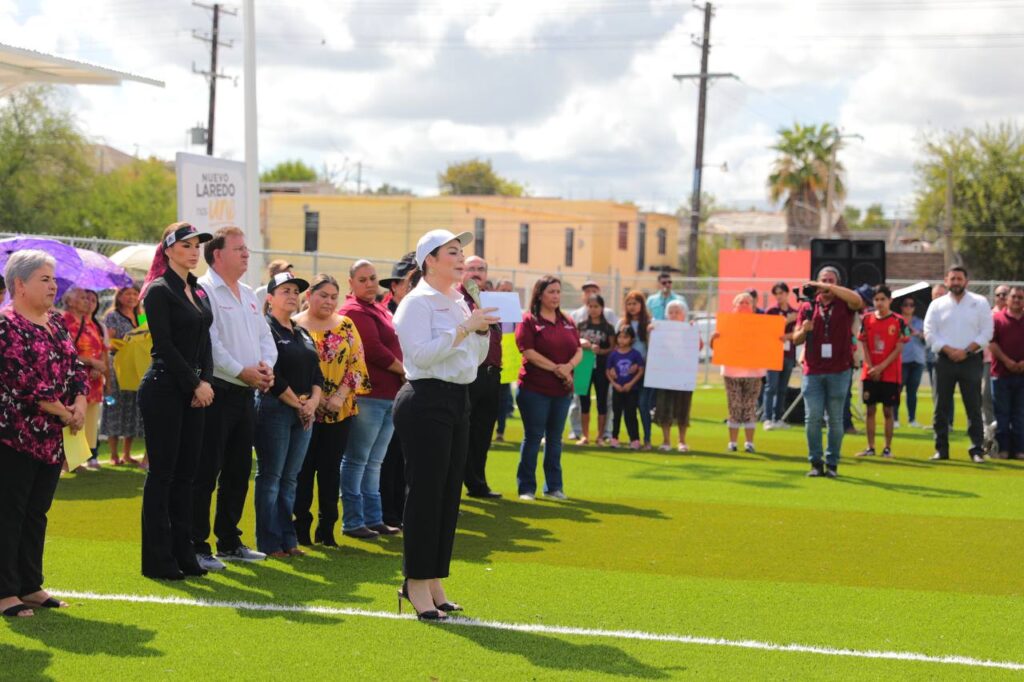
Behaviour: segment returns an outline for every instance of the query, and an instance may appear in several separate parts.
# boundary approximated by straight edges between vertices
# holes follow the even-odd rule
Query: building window
[[[574,252],[575,230],[572,228],[565,228],[565,267],[572,267],[574,259]]]
[[[638,225],[637,250],[637,271],[643,271],[646,267],[646,222],[639,222]]]
[[[304,252],[314,252],[318,251],[319,219],[319,212],[306,210],[304,224]]]
[[[521,223],[519,229],[519,264],[527,264],[529,261],[529,223]]]
[[[484,258],[485,256],[485,233],[486,221],[482,218],[476,218],[474,226],[474,251],[477,256]]]
[[[658,255],[665,255],[667,250],[667,230],[664,228],[659,228],[657,232],[657,249]]]
[[[628,222],[619,222],[618,227],[618,250],[627,250],[628,246]]]

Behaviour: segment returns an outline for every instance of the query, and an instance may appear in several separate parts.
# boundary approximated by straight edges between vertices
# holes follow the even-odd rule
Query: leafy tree
[[[974,279],[1020,279],[1021,265],[1024,260],[1024,239],[1019,238],[1024,229],[1024,134],[1018,124],[1009,122],[976,130],[967,128],[926,139],[923,144],[924,160],[915,167],[918,189],[915,205],[916,220],[926,231],[941,235],[945,211],[948,171],[953,170],[953,245]]]
[[[153,241],[158,239],[164,227],[176,219],[176,174],[160,160],[151,159],[137,161],[107,174],[96,176],[84,203],[83,213],[83,226],[89,234],[115,239]]]
[[[91,183],[93,172],[86,160],[86,140],[77,129],[66,105],[60,101],[56,90],[44,87],[30,87],[17,90],[8,96],[0,111],[0,230],[32,233],[77,234],[82,228],[78,215],[81,197]]]
[[[444,172],[438,174],[438,181],[439,189],[442,195],[483,195],[524,196],[526,189],[522,184],[502,177],[495,172],[491,160],[482,160],[474,158],[463,162],[449,163]]]
[[[767,182],[770,200],[775,201],[783,200],[789,230],[803,234],[817,233],[822,214],[826,209],[826,197],[832,149],[839,139],[838,129],[828,123],[805,126],[795,122],[792,128],[778,129],[779,141],[771,147],[779,154],[775,161]],[[842,180],[843,166],[837,161],[834,169],[835,177],[832,197],[837,201],[845,197],[845,187]]]
[[[697,275],[703,277],[717,277],[718,271],[719,251],[724,248],[733,248],[735,240],[723,235],[709,234],[704,230],[711,215],[717,211],[724,210],[713,194],[701,192],[701,218],[699,222],[699,228],[700,234],[698,242],[697,265]],[[679,207],[676,212],[676,216],[680,219],[680,240],[685,244],[689,244],[690,219],[692,204],[692,200]],[[684,258],[680,264],[680,269],[685,270],[686,263]]]
[[[868,206],[866,210],[862,211],[858,208],[851,206],[844,207],[843,212],[843,216],[847,227],[851,230],[881,230],[888,229],[890,223],[884,216],[883,206],[877,202]]]
[[[413,196],[413,193],[411,189],[394,186],[386,182],[384,182],[375,189],[367,188],[364,190],[364,194],[368,195],[387,196]]]
[[[318,175],[315,169],[307,165],[299,159],[282,161],[269,170],[263,172],[260,176],[260,182],[312,182],[318,180]]]

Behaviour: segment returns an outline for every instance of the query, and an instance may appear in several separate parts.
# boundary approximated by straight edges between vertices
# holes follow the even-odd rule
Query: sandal
[[[67,608],[69,605],[65,602],[58,600],[51,596],[41,602],[37,602],[29,600],[24,600],[24,603],[32,608],[48,608],[52,609],[61,608]]]
[[[19,603],[4,610],[1,614],[5,617],[13,618],[18,617],[31,617],[35,615],[32,606],[24,603]],[[24,616],[21,615],[26,612],[30,612],[28,615]]]

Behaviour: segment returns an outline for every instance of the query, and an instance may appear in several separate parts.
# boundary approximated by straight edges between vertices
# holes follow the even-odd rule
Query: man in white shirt
[[[968,421],[968,434],[972,445],[969,451],[969,458],[976,463],[984,462],[984,430],[981,407],[981,391],[983,364],[982,350],[988,346],[993,334],[992,314],[987,300],[982,296],[967,291],[968,275],[964,267],[954,266],[946,273],[945,284],[949,293],[932,301],[924,319],[924,333],[928,347],[936,354],[935,379],[935,410],[933,420],[936,451],[932,460],[949,460],[948,436],[954,407],[953,398],[955,387],[959,386]]]
[[[192,539],[199,564],[207,570],[223,570],[223,560],[259,561],[267,557],[243,545],[239,526],[246,499],[251,471],[255,421],[254,390],[267,391],[273,383],[273,369],[278,353],[261,303],[249,287],[240,281],[247,270],[249,255],[242,230],[236,227],[225,227],[216,232],[213,240],[207,242],[204,254],[210,270],[199,280],[209,297],[214,319],[210,331],[214,368],[212,383],[216,398],[207,410],[202,452],[192,486],[193,524]],[[217,538],[217,554],[215,558],[209,543],[211,498],[217,487],[217,503],[213,531]]]
[[[570,313],[571,318],[578,326],[586,321],[589,315],[587,307],[587,301],[591,295],[601,295],[600,285],[589,279],[580,287],[583,293],[581,306]],[[583,435],[582,429],[581,410],[579,396],[574,395],[570,408],[569,415],[570,428],[569,441],[575,441]],[[617,328],[619,319],[613,309],[606,306],[604,310],[604,316],[613,327]],[[599,437],[610,438],[612,430],[612,420],[608,419],[606,425],[605,433],[597,435]],[[612,414],[612,391],[609,390],[606,399],[608,407],[608,414]]]

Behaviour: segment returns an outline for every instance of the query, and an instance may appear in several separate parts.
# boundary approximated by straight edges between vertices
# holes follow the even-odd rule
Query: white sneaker
[[[561,490],[544,492],[545,497],[564,501],[568,499],[564,492]]]
[[[533,494],[525,493],[524,493],[519,495],[519,499],[525,501],[535,501],[535,497]]]
[[[897,429],[902,427],[899,421],[898,420],[894,420],[893,425],[893,427]]]
[[[236,549],[226,552],[218,551],[216,557],[226,561],[240,561],[253,562],[266,560],[267,556],[266,554],[249,548],[244,545],[240,545]]]
[[[730,452],[737,452],[737,444],[734,442],[729,442],[727,446],[727,450]]]
[[[775,428],[775,424],[772,420],[767,420],[763,422],[763,428],[765,431],[769,431],[774,429]]]
[[[786,422],[781,420],[774,421],[774,428],[777,429],[786,430],[791,428],[791,425]]]
[[[755,453],[755,449],[754,444],[750,442],[746,442],[744,446],[744,450],[748,453]]]
[[[196,553],[196,560],[200,567],[208,571],[220,571],[225,569],[226,565],[210,554],[200,554]]]
[[[909,422],[908,426],[919,429],[926,428],[925,426],[915,420],[916,421],[913,421]]]

